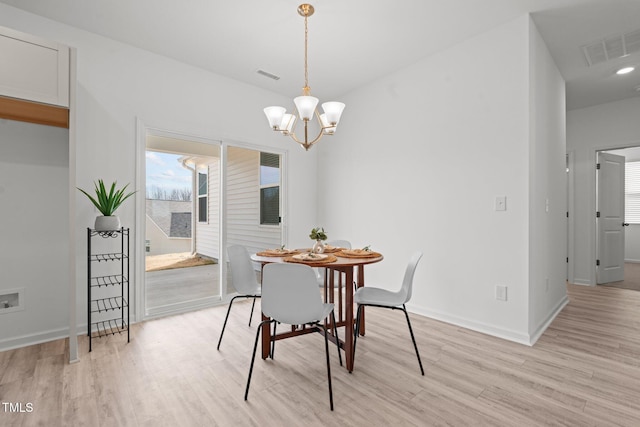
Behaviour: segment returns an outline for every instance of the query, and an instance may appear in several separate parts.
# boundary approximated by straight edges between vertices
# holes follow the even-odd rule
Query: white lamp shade
[[[323,132],[330,135],[334,134],[336,129],[336,125],[333,126],[327,122],[326,114],[321,114],[320,117],[321,123],[323,128]]]
[[[311,120],[316,109],[319,99],[311,96],[299,96],[294,99],[294,102],[298,111],[300,119],[305,120]]]
[[[263,108],[269,122],[270,127],[275,130],[279,130],[279,128],[282,122],[286,109],[283,107],[274,106],[269,107]]]
[[[292,114],[284,114],[283,117],[282,121],[279,128],[283,133],[287,134],[292,132],[296,119],[296,117]]]
[[[323,111],[326,115],[327,124],[328,123],[332,125],[336,125],[339,123],[341,115],[345,107],[345,104],[340,102],[326,102],[322,104]]]

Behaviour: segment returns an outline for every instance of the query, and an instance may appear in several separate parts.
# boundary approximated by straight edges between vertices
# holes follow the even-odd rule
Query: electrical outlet
[[[506,211],[506,204],[507,200],[506,196],[496,196],[495,201],[495,211]]]
[[[546,278],[545,287],[545,292],[548,292],[549,290],[549,278]]]
[[[496,300],[505,301],[507,301],[507,287],[505,286],[496,286],[495,289],[495,294]]]

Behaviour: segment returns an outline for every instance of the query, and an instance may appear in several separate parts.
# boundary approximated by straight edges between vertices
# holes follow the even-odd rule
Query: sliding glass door
[[[235,293],[226,263],[226,246],[239,243],[253,252],[280,246],[283,241],[283,155],[254,147],[246,147],[214,141],[194,140],[188,137],[156,131],[147,131],[145,150],[144,177],[146,191],[144,217],[144,292],[139,293],[143,301],[144,319],[192,310],[223,303]]]
[[[148,136],[146,151],[145,250],[145,312],[147,317],[179,311],[220,301],[222,293],[219,262],[220,256],[220,144],[197,142],[186,139]]]

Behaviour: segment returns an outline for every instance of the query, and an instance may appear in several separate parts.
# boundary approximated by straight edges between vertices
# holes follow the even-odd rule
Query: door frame
[[[148,134],[187,140],[209,144],[214,143],[220,146],[220,210],[219,214],[220,240],[220,262],[221,300],[215,305],[228,303],[234,295],[227,293],[226,245],[227,239],[226,231],[227,213],[226,193],[227,183],[227,147],[236,147],[272,153],[280,155],[281,163],[280,205],[281,215],[281,233],[282,245],[288,241],[288,221],[289,215],[288,192],[288,150],[229,139],[224,139],[195,135],[188,132],[167,129],[146,125],[140,118],[136,116],[136,188],[140,189],[141,184],[146,182],[146,138]],[[137,261],[133,270],[135,274],[135,305],[134,319],[137,323],[160,315],[147,315],[145,309],[146,280],[144,262]],[[145,224],[146,206],[144,197],[136,197],[134,251],[136,260],[143,260],[145,256]],[[197,307],[185,307],[169,314],[174,314],[189,311]]]
[[[592,166],[589,171],[590,175],[589,180],[591,184],[591,188],[589,192],[589,209],[592,214],[592,218],[590,223],[589,232],[590,271],[589,283],[579,283],[591,286],[597,286],[597,273],[596,269],[597,251],[596,239],[597,229],[596,213],[597,209],[596,201],[597,181],[596,173],[597,153],[601,151],[611,151],[628,148],[640,147],[640,139],[639,141],[614,144],[608,145],[600,145],[592,146],[589,161]],[[572,183],[572,186],[576,184]]]
[[[135,321],[138,322],[169,314],[175,314],[194,309],[188,304],[166,313],[148,314],[145,307],[146,293],[146,280],[145,263],[141,261],[146,257],[145,248],[146,218],[146,205],[145,197],[136,197],[135,221],[136,225],[134,243],[134,250],[136,262],[134,263],[135,279],[134,293],[135,297]],[[142,120],[136,117],[136,145],[137,149],[136,164],[136,187],[140,192],[147,189],[143,188],[146,183],[146,154],[147,148],[146,141],[148,135],[180,139],[207,144],[218,145],[222,151],[222,141],[218,139],[194,135],[190,133],[164,129],[145,125]],[[219,276],[221,281],[225,280],[222,269]]]
[[[575,191],[575,153],[573,150],[567,152],[566,156],[567,176],[567,203],[566,207],[567,211],[567,281],[574,284],[575,243]]]

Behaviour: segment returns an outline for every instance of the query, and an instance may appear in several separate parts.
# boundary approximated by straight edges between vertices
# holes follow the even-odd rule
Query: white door
[[[602,152],[598,154],[599,169],[597,175],[597,209],[599,216],[597,220],[598,256],[599,264],[597,268],[597,283],[600,284],[624,280],[624,246],[625,246],[623,225],[624,221],[625,202],[624,195],[625,157]]]

